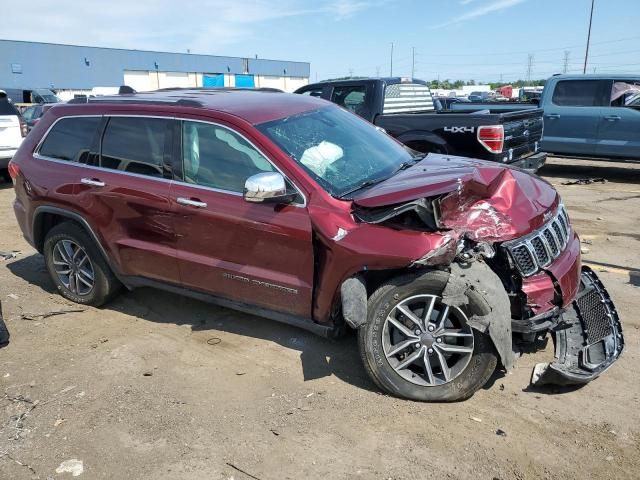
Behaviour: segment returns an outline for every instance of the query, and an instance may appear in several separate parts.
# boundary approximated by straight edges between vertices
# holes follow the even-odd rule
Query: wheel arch
[[[77,213],[63,208],[48,206],[41,206],[35,209],[32,228],[34,245],[39,253],[43,253],[45,239],[48,232],[55,226],[64,222],[73,222],[80,226],[91,238],[100,252],[103,258],[116,276],[120,279],[118,272],[95,232],[86,219]]]

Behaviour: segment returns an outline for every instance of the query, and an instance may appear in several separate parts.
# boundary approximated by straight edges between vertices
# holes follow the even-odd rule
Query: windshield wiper
[[[426,152],[425,154],[417,155],[411,158],[411,159],[401,163],[393,172],[391,175],[392,176],[399,172],[400,171],[405,170],[418,163],[422,160],[427,156]]]
[[[347,196],[360,190],[365,188],[382,182],[388,179],[390,177],[386,177],[382,178],[371,180],[366,181],[347,191],[339,195],[338,198],[342,199]]]

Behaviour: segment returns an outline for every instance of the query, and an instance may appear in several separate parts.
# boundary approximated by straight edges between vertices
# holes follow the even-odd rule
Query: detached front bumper
[[[587,383],[596,378],[616,361],[623,352],[624,342],[621,323],[614,305],[607,291],[594,272],[590,268],[582,266],[580,289],[574,301],[564,309],[558,325],[555,329],[555,360],[547,364],[539,364],[534,368],[531,383],[535,385],[553,384],[566,385],[578,385]]]

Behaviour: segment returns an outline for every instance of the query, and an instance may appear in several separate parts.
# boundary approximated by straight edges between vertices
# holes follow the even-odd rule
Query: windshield
[[[405,163],[413,161],[415,157],[401,145],[360,118],[337,107],[329,106],[321,109],[258,125],[257,128],[261,131],[298,163],[326,190],[335,197],[340,197],[367,185],[387,179],[392,175]]]

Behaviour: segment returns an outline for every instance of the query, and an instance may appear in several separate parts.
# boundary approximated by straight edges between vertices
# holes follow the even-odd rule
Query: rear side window
[[[165,168],[165,155],[169,155],[171,150],[171,132],[172,120],[168,119],[133,117],[114,117],[109,120],[102,140],[101,167],[156,177],[169,177],[170,173]]]
[[[17,111],[16,107],[6,100],[1,100],[0,98],[0,115],[18,115],[18,111]]]
[[[91,163],[91,148],[94,142],[101,117],[76,117],[74,118],[64,118],[58,121],[49,132],[40,149],[38,154],[48,157],[65,161],[85,163]]]
[[[552,101],[555,105],[562,106],[601,106],[602,102],[603,82],[599,80],[564,80],[557,83],[553,94]]]
[[[431,93],[428,85],[407,83],[405,84],[396,84],[388,85],[385,89],[385,93],[383,111],[384,114],[404,113],[411,113],[429,111],[433,111],[434,107]]]

